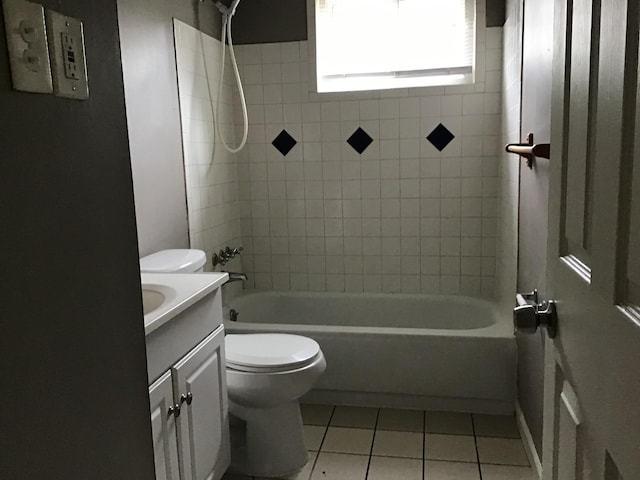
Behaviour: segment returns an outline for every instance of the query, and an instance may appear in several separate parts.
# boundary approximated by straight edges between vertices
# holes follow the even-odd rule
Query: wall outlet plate
[[[51,68],[49,61],[49,54],[44,10],[41,5],[21,0],[2,0],[13,87],[17,90],[38,93],[53,93]]]
[[[64,15],[52,10],[47,10],[46,15],[49,43],[51,54],[54,92],[56,96],[83,100],[89,98],[89,94],[84,42],[83,25],[80,20]]]

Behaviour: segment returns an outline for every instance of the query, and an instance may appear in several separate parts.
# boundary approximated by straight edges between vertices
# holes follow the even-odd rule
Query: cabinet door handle
[[[180,398],[180,402],[181,404],[185,402],[188,404],[186,405],[191,405],[191,404],[193,400],[193,396],[192,392],[188,392],[185,396],[185,394],[182,394]]]
[[[172,415],[174,415],[177,419],[180,415],[180,412],[181,408],[179,404],[175,404],[175,405],[169,407],[167,416],[169,417]]]

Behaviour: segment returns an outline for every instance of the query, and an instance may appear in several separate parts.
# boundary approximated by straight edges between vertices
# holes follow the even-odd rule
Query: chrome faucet
[[[243,282],[248,280],[248,278],[246,274],[239,272],[228,272],[222,271],[222,273],[228,273],[229,277],[225,284],[238,281],[243,281]]]
[[[221,249],[217,254],[215,252],[212,256],[212,263],[215,268],[218,264],[225,265],[229,261],[234,258],[238,255],[241,255],[243,248],[242,246],[231,249],[228,245],[225,249]]]

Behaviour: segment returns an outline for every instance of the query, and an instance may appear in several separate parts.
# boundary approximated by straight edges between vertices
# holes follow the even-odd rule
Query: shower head
[[[237,7],[240,1],[241,0],[232,0],[232,1],[229,6],[224,5],[221,1],[217,1],[215,4],[216,6],[223,16],[230,17],[232,17],[235,13]]]

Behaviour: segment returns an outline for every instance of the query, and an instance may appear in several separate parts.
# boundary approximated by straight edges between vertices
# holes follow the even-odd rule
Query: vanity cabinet
[[[228,277],[226,273],[194,274],[142,274],[143,290],[158,291],[164,301],[145,315],[146,352],[156,475],[156,480],[220,480],[230,463],[230,450],[225,362],[224,357],[224,335],[221,286]]]
[[[228,410],[224,358],[224,328],[220,326],[179,360],[149,388],[151,404],[156,480],[219,480],[230,463],[227,414]]]

